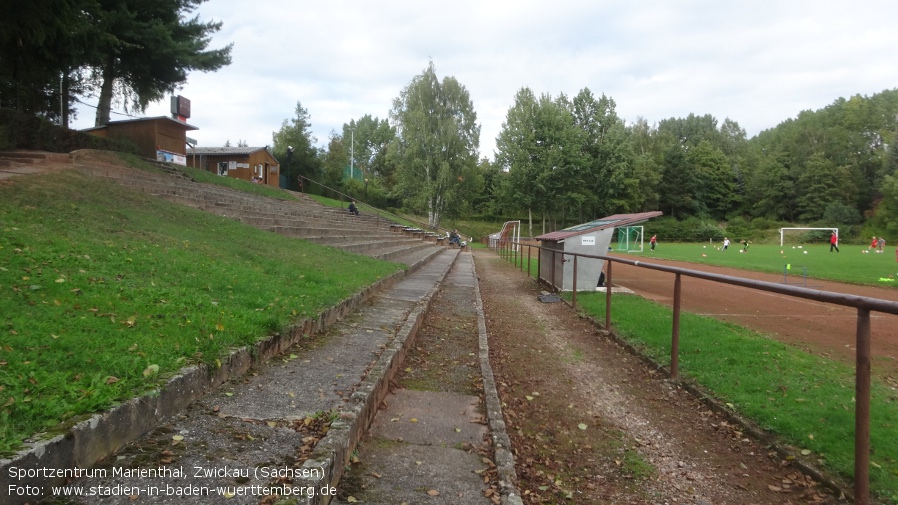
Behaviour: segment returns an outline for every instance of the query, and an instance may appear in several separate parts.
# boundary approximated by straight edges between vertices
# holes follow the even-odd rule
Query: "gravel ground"
[[[720,415],[625,348],[562,303],[540,303],[534,283],[491,252],[481,250],[474,253],[493,357],[493,367],[516,459],[520,487],[525,503],[557,503],[561,497],[568,503],[697,504],[733,504],[846,503],[804,474],[791,462],[781,458],[763,442],[755,440],[736,423]]]

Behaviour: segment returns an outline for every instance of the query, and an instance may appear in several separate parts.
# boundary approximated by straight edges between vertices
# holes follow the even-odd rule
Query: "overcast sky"
[[[200,129],[188,134],[206,148],[244,140],[251,146],[271,145],[273,133],[294,116],[297,101],[308,111],[318,146],[326,146],[331,131],[341,132],[343,124],[366,115],[387,119],[394,98],[433,61],[439,77],[454,76],[469,92],[481,126],[480,155],[492,159],[497,136],[516,92],[524,86],[539,94],[575,96],[583,87],[616,101],[618,115],[630,124],[642,116],[652,125],[664,119],[708,114],[737,121],[750,137],[806,110],[821,109],[840,97],[873,94],[898,87],[898,0],[833,1],[829,0],[680,0],[611,1],[595,0],[514,1],[462,0],[447,2],[392,0],[381,1],[209,0],[197,11],[201,20],[224,22],[210,47],[217,48],[233,42],[232,64],[214,73],[192,72],[179,94],[191,100],[192,115],[188,122]],[[94,109],[81,107],[74,129],[93,126]],[[167,101],[152,105],[144,116],[170,115]],[[129,118],[113,113],[113,120]]]

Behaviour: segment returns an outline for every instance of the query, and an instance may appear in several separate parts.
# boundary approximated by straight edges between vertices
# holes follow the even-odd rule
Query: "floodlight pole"
[[[351,154],[350,173],[351,179],[354,179],[354,129],[356,128],[350,128],[351,134]]]

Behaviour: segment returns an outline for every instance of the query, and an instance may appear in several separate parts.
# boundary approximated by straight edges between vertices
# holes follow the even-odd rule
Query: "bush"
[[[824,210],[822,221],[827,224],[823,226],[829,226],[834,224],[843,225],[854,225],[862,223],[863,217],[857,209],[841,202],[832,202],[827,205]]]
[[[109,139],[58,126],[42,118],[29,115],[10,109],[0,109],[0,150],[7,149],[20,149],[67,153],[79,149],[98,149],[122,152],[139,155],[139,151],[135,143],[122,139]]]
[[[752,239],[752,231],[748,221],[741,217],[735,217],[729,221],[726,226],[726,234],[734,240],[746,239],[744,240]]]
[[[645,230],[645,236],[649,237],[655,235],[666,241],[691,242],[705,242],[709,240],[721,241],[725,233],[715,222],[693,217],[682,221],[677,220],[671,217],[662,217],[650,221],[644,224]]]

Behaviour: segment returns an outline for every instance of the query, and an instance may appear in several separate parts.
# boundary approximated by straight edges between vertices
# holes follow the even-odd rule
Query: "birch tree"
[[[396,130],[392,152],[397,164],[397,191],[404,199],[408,207],[428,213],[428,226],[437,229],[443,216],[455,213],[463,203],[464,174],[476,167],[478,154],[480,127],[467,89],[451,76],[439,81],[432,61],[422,74],[415,77],[394,101],[390,115]]]

